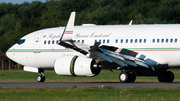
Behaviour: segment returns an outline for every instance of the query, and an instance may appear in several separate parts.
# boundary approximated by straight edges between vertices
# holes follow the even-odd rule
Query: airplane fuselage
[[[124,48],[138,52],[144,54],[148,57],[150,57],[158,60],[160,58],[161,63],[168,63],[168,67],[176,67],[180,66],[180,33],[180,25],[175,25],[114,25],[108,26],[110,25],[94,26],[77,26],[74,28],[73,39],[74,41],[90,45],[92,45],[96,42],[101,42],[101,45],[107,45],[112,46],[119,47],[119,51]],[[55,59],[62,55],[72,54],[76,54],[80,55],[81,54],[70,49],[67,49],[61,46],[57,45],[58,42],[64,30],[64,27],[58,27],[54,28],[50,28],[36,31],[25,36],[20,39],[26,41],[21,44],[16,44],[10,48],[7,52],[7,56],[18,63],[23,64],[21,65],[37,68],[49,68],[53,69],[53,66]]]
[[[71,12],[67,25],[64,27],[49,28],[33,32],[21,38],[18,43],[12,46],[6,53],[9,58],[22,65],[24,65],[24,71],[35,72],[40,74],[36,78],[37,82],[44,82],[45,80],[44,69],[54,69],[57,75],[70,76],[86,76],[84,77],[94,76],[98,75],[103,67],[111,70],[116,69],[121,70],[119,77],[120,82],[133,82],[136,80],[136,76],[157,76],[160,82],[172,82],[174,79],[174,75],[172,71],[166,71],[169,69],[173,68],[178,68],[180,65],[179,58],[180,60],[180,37],[179,32],[180,34],[179,24],[155,25],[103,25],[97,26],[93,24],[85,24],[82,26],[78,26],[74,27],[75,16],[75,12]]]

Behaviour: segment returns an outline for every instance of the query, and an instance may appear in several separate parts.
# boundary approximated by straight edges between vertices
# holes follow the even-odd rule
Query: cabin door
[[[34,44],[33,51],[35,53],[40,53],[41,51],[40,50],[40,46],[42,35],[44,33],[38,33],[34,39],[33,44],[34,42],[33,46]]]

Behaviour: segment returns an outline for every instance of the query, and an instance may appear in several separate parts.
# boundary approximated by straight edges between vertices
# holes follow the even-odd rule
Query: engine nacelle
[[[54,63],[54,69],[57,75],[72,76],[95,76],[99,74],[101,70],[101,66],[100,63],[96,63],[96,61],[92,59],[87,58],[82,56],[66,55],[67,56],[62,56],[56,59]]]

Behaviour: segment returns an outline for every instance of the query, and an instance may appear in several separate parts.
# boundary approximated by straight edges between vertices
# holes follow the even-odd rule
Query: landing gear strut
[[[119,78],[120,82],[124,83],[129,82],[135,82],[136,78],[136,77],[135,73],[130,71],[131,72],[124,72],[124,71],[120,73]]]
[[[39,76],[38,74],[36,78],[37,82],[44,82],[45,80],[44,70],[43,69],[39,69]]]

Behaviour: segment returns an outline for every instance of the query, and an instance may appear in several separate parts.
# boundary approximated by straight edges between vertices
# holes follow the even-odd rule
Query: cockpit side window
[[[24,43],[25,41],[25,39],[20,39],[17,44],[20,45]]]

